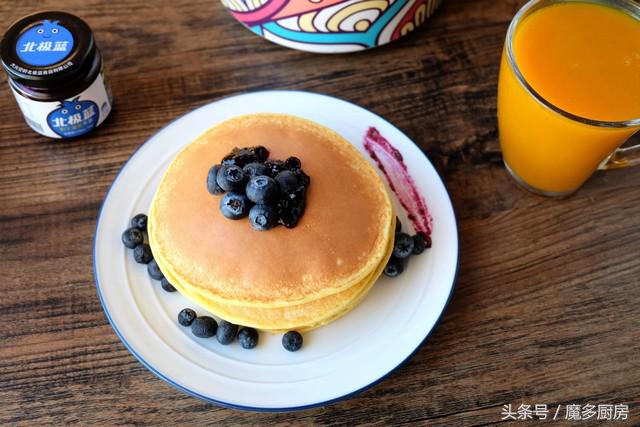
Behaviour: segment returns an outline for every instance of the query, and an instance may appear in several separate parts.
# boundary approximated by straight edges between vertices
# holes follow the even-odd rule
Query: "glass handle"
[[[638,140],[636,144],[625,147],[621,147],[617,149],[606,159],[600,164],[599,169],[604,170],[623,168],[638,165],[640,164],[640,137],[639,139],[637,134],[630,139],[634,140]]]

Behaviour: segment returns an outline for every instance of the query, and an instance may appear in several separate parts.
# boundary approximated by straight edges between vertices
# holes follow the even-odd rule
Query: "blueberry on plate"
[[[175,292],[176,290],[176,288],[165,278],[167,277],[163,277],[161,280],[161,286],[164,291],[169,292]]]
[[[291,352],[298,351],[302,347],[303,341],[303,337],[299,332],[295,331],[289,331],[283,335],[282,342],[283,347],[287,350]]]
[[[136,228],[142,231],[146,231],[147,229],[147,219],[148,221],[147,215],[140,213],[133,217],[131,221],[131,227]]]
[[[190,326],[197,317],[197,315],[195,311],[194,310],[189,308],[184,308],[186,309],[181,310],[178,315],[178,323],[183,326],[187,327]]]
[[[265,175],[268,173],[268,169],[263,163],[253,162],[248,164],[243,167],[243,171],[246,177],[250,179],[256,176]]]
[[[259,231],[265,231],[270,229],[274,227],[277,223],[278,217],[276,209],[268,205],[262,204],[256,204],[250,209],[249,216],[250,223],[253,228]]]
[[[279,187],[282,194],[290,194],[296,191],[298,184],[298,179],[296,175],[292,172],[288,170],[285,170],[280,172],[275,176],[275,180]]]
[[[241,167],[236,165],[222,165],[217,174],[216,180],[218,185],[226,192],[235,192],[242,191],[246,182],[244,173]]]
[[[413,236],[414,243],[414,247],[412,253],[414,255],[418,255],[424,252],[424,250],[430,247],[431,246],[430,239],[426,238],[425,237],[423,233],[417,233],[417,234]]]
[[[133,228],[129,228],[123,232],[121,238],[124,245],[129,249],[133,249],[140,244],[144,243],[144,237],[143,233],[140,229],[131,227]]]
[[[229,192],[224,195],[220,201],[219,207],[222,214],[227,218],[235,220],[243,218],[248,214],[250,202],[245,195],[233,192]]]
[[[225,345],[231,344],[235,339],[238,332],[238,326],[224,320],[221,320],[217,328],[216,337],[219,343]]]
[[[388,277],[396,277],[403,273],[407,259],[406,258],[402,259],[392,256],[387,263],[383,271],[384,275]]]
[[[237,337],[240,344],[242,348],[247,349],[252,349],[256,347],[258,343],[259,337],[258,332],[254,328],[248,327],[243,327],[239,332]]]
[[[246,194],[248,199],[255,203],[267,203],[273,200],[278,194],[278,185],[274,179],[265,175],[260,175],[250,179],[246,186]]]
[[[301,167],[301,162],[299,158],[291,156],[285,160],[285,167],[289,170],[293,170],[300,169]]]
[[[396,215],[396,221],[395,232],[398,233],[402,231],[402,224],[398,217]]]
[[[214,336],[218,327],[217,322],[212,317],[206,316],[201,316],[196,318],[195,318],[191,324],[191,330],[193,334],[197,337],[202,338],[209,338]]]
[[[150,277],[156,280],[161,280],[165,277],[164,276],[157,263],[153,258],[147,265],[147,270]]]
[[[393,255],[397,258],[401,258],[400,259],[409,257],[412,253],[414,248],[414,241],[413,237],[405,233],[401,232],[400,233],[396,233],[393,251]]]
[[[134,254],[134,259],[137,263],[144,264],[148,264],[153,258],[150,246],[147,244],[140,244],[135,247],[133,254]]]
[[[224,190],[218,185],[217,180],[217,175],[222,166],[220,165],[213,165],[209,170],[207,176],[207,189],[210,194],[217,195],[224,193]]]

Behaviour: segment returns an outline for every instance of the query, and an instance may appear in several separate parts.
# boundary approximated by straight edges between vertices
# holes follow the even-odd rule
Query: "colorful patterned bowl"
[[[255,33],[277,44],[296,49],[321,53],[339,53],[356,51],[383,45],[401,37],[423,23],[438,7],[442,0],[220,0],[236,19]]]

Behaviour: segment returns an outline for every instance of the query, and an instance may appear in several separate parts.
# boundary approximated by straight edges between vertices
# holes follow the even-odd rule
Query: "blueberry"
[[[264,146],[255,146],[257,147],[253,147],[254,154],[258,162],[265,162],[268,158],[270,153],[269,152]]]
[[[393,251],[393,255],[397,258],[405,258],[409,257],[412,253],[414,248],[414,239],[409,235],[405,233],[401,232],[400,233],[396,233]]]
[[[260,175],[250,179],[246,186],[246,194],[248,199],[255,203],[267,203],[273,200],[278,194],[278,185],[274,179],[265,175]]]
[[[212,318],[208,316],[201,316],[194,319],[191,325],[191,330],[193,334],[197,337],[202,338],[207,338],[212,337],[216,335],[216,331],[218,327],[217,322]]]
[[[270,229],[274,227],[277,223],[278,217],[276,209],[268,205],[262,204],[257,204],[252,207],[249,213],[249,219],[252,227],[256,230],[261,231],[265,231]]]
[[[214,195],[218,195],[224,193],[224,191],[217,183],[217,175],[222,166],[220,165],[214,165],[209,169],[207,177],[207,188],[209,192]]]
[[[287,350],[291,352],[298,351],[302,347],[303,341],[303,337],[299,332],[295,331],[289,331],[283,335],[282,342],[283,347]]]
[[[161,280],[161,286],[164,291],[169,292],[175,292],[176,290],[176,288],[165,278],[167,277],[163,277]]]
[[[280,182],[286,183],[282,186],[287,190],[288,173],[292,173],[297,181],[297,185],[294,191],[287,194],[282,194],[275,204],[279,218],[278,222],[288,228],[295,227],[304,213],[307,187],[310,183],[310,178],[306,175],[302,169],[298,169],[293,172],[287,171],[287,174],[280,175]]]
[[[147,270],[150,277],[156,280],[161,280],[165,277],[164,276],[157,263],[155,259],[152,259],[147,265]]]
[[[301,186],[305,187],[305,188],[309,186],[310,182],[310,178],[302,169],[298,169],[294,171],[296,175]]]
[[[225,191],[230,192],[237,192],[243,190],[246,180],[242,168],[236,165],[222,165],[217,174],[216,180],[218,185]]]
[[[253,328],[247,327],[243,327],[239,332],[237,336],[240,344],[242,348],[247,349],[252,349],[256,347],[258,343],[259,337],[258,332]]]
[[[402,224],[397,216],[396,217],[396,221],[395,232],[398,233],[402,231]]]
[[[279,199],[276,204],[276,208],[278,212],[279,219],[278,222],[288,228],[294,228],[303,214],[305,208],[304,193],[296,193],[294,198],[289,198],[287,197]]]
[[[153,258],[150,246],[147,244],[139,244],[134,250],[134,258],[137,263],[148,264]]]
[[[222,165],[236,165],[242,167],[253,162],[262,162],[266,161],[269,155],[269,151],[263,146],[255,146],[257,147],[234,148],[231,153],[227,154],[222,160]]]
[[[221,200],[219,206],[222,214],[227,218],[236,220],[244,217],[248,214],[250,202],[245,195],[233,192],[225,194]]]
[[[131,221],[131,227],[136,228],[142,231],[146,231],[147,229],[147,222],[148,220],[147,215],[140,213],[133,217]]]
[[[129,228],[123,232],[121,238],[124,245],[129,249],[133,249],[144,241],[144,236],[142,231],[137,228]]]
[[[221,164],[223,165],[232,166],[230,165],[235,165],[235,157],[234,153],[229,153],[231,154],[227,154],[221,161]]]
[[[268,173],[268,169],[263,163],[253,162],[248,164],[243,167],[243,171],[245,175],[249,179],[256,176],[265,175]]]
[[[253,148],[243,148],[234,150],[235,151],[234,160],[235,165],[240,166],[238,167],[243,167],[248,164],[257,161]]]
[[[264,164],[268,169],[269,170],[269,174],[271,177],[275,177],[278,173],[285,169],[285,166],[283,161],[277,160],[268,160],[264,162]]]
[[[407,259],[406,258],[402,259],[396,258],[392,256],[387,263],[385,267],[383,272],[386,276],[391,277],[396,277],[403,273]]]
[[[232,343],[235,339],[238,332],[238,326],[224,320],[221,320],[218,326],[217,332],[216,333],[216,337],[219,343],[225,345]]]
[[[178,315],[178,323],[183,326],[187,327],[190,326],[197,317],[197,315],[195,311],[189,308],[184,308],[186,309],[181,310]]]
[[[285,167],[289,170],[293,170],[300,169],[301,167],[301,160],[296,157],[291,157],[287,158],[285,161]]]
[[[414,255],[418,255],[424,252],[424,250],[430,247],[431,243],[430,239],[425,237],[423,233],[418,233],[413,236],[414,246],[412,253]]]
[[[288,170],[280,172],[275,176],[275,180],[279,186],[280,190],[282,194],[290,194],[295,192],[298,186],[298,179],[296,175],[292,172]]]

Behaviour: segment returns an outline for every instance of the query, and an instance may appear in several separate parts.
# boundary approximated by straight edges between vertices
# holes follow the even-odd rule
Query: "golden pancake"
[[[336,133],[312,122],[292,116],[269,114],[259,114],[232,119],[207,131],[179,153],[168,168],[155,195],[149,214],[149,239],[155,256],[164,264],[160,269],[169,270],[176,285],[187,295],[201,295],[221,309],[228,306],[276,308],[303,304],[350,290],[357,295],[357,288],[370,284],[372,275],[377,278],[389,255],[389,242],[393,240],[394,212],[384,184],[373,168],[354,147]],[[311,178],[305,212],[297,226],[291,230],[281,226],[265,232],[254,231],[247,220],[232,221],[223,217],[218,208],[220,197],[209,194],[205,184],[208,170],[234,148],[263,145],[271,151],[270,158],[279,159],[295,156],[301,159],[304,170]]]
[[[179,292],[200,305],[211,313],[232,323],[274,332],[292,330],[303,332],[313,329],[333,321],[347,313],[356,306],[367,294],[380,275],[393,249],[393,240],[390,240],[384,262],[362,283],[341,292],[306,303],[283,307],[268,308],[264,307],[245,307],[237,305],[226,305],[210,300],[207,296],[186,288],[182,286],[177,278],[172,275],[170,265],[156,255],[156,261],[168,280],[177,288]],[[391,227],[395,231],[395,217]]]

